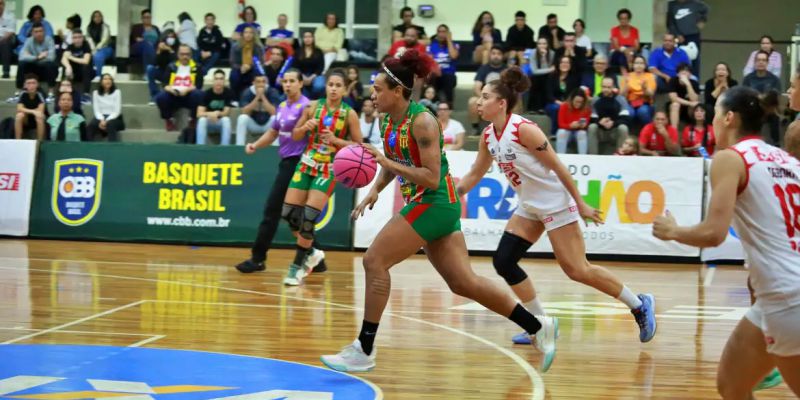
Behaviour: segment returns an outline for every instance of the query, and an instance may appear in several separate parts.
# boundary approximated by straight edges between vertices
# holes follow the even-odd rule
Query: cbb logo
[[[74,226],[82,225],[89,222],[94,216],[100,207],[103,168],[103,161],[87,159],[68,159],[55,161],[53,188],[51,205],[54,216],[65,225]]]
[[[73,177],[69,176],[64,178],[60,181],[58,189],[61,196],[65,198],[90,198],[94,196],[95,190],[95,186],[96,180],[92,177]]]

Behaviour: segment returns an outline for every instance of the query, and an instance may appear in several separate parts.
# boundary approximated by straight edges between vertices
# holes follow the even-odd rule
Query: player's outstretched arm
[[[715,154],[710,173],[712,193],[706,218],[699,224],[689,227],[678,226],[673,216],[669,214],[655,218],[653,226],[653,236],[663,240],[673,240],[687,245],[704,248],[717,246],[725,240],[734,213],[739,187],[746,182],[746,172],[744,163],[740,156],[732,150],[723,150]]]
[[[459,196],[462,196],[469,192],[481,179],[487,172],[493,161],[488,149],[486,142],[482,137],[479,143],[479,148],[478,155],[469,172],[460,179],[456,187],[457,192]]]

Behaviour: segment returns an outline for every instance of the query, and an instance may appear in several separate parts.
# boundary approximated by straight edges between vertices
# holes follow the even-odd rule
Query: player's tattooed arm
[[[539,146],[534,149],[537,151],[546,151],[549,147],[549,140],[548,142],[546,138],[545,141]]]

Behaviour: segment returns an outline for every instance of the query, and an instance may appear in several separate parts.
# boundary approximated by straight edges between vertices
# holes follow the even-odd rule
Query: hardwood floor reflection
[[[749,304],[743,268],[718,268],[710,286],[703,286],[702,266],[605,263],[636,292],[652,292],[657,298],[658,334],[651,343],[639,344],[637,327],[625,306],[592,289],[570,281],[551,260],[527,259],[521,264],[533,278],[548,311],[561,318],[558,356],[551,371],[541,376],[543,387],[525,371],[526,364],[537,365],[538,355],[531,347],[511,345],[510,339],[519,328],[467,299],[452,295],[425,258],[416,257],[392,269],[392,297],[378,334],[378,367],[372,372],[358,375],[381,388],[386,399],[530,399],[539,392],[552,399],[694,399],[717,398],[715,387],[716,364],[728,335]],[[272,251],[266,272],[244,275],[231,267],[249,254],[246,249],[230,248],[0,239],[0,342],[63,344],[98,344],[198,350],[266,357],[320,366],[319,355],[334,352],[354,339],[360,326],[364,284],[360,253],[327,252],[328,273],[310,276],[302,288],[285,288],[280,282],[294,252]],[[505,285],[496,277],[489,258],[473,257],[475,271]],[[784,384],[758,394],[760,399],[794,399]]]

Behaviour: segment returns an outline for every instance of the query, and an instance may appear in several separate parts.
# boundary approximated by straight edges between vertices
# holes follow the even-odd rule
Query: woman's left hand
[[[590,206],[583,202],[578,205],[580,215],[584,220],[588,219],[592,221],[596,226],[602,225],[604,222],[602,216],[602,211],[601,211]],[[589,222],[586,222],[587,227]]]

